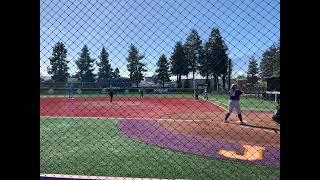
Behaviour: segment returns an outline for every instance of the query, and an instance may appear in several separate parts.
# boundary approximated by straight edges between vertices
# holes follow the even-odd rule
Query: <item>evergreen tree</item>
[[[259,71],[258,66],[258,64],[254,57],[251,57],[249,61],[247,76],[247,82],[250,88],[251,87],[255,87],[259,79],[258,76]]]
[[[214,76],[214,89],[216,89],[218,81],[219,76],[223,75],[223,83],[225,83],[225,79],[228,69],[228,61],[229,59],[227,53],[228,48],[227,47],[222,37],[218,28],[213,28],[209,37],[207,51],[208,62],[211,73],[210,74]]]
[[[181,83],[181,76],[185,74],[184,73],[188,67],[188,64],[186,63],[186,59],[183,46],[181,42],[182,41],[178,41],[175,46],[174,50],[170,58],[170,70],[171,74],[176,75],[177,77],[177,86],[180,88],[182,84]]]
[[[143,80],[143,76],[142,72],[146,72],[145,65],[141,61],[144,57],[144,55],[140,55],[138,50],[135,46],[131,44],[129,48],[129,53],[127,59],[128,63],[127,68],[130,74],[129,75],[130,79],[135,83],[136,83],[136,87],[139,87],[139,83]]]
[[[69,61],[66,60],[67,52],[67,51],[63,43],[61,42],[57,42],[53,48],[52,56],[49,59],[51,67],[48,67],[48,74],[52,75],[51,78],[53,80],[56,82],[66,82],[69,75],[68,71],[69,69],[68,65],[67,65]]]
[[[273,70],[275,62],[276,57],[277,49],[275,45],[273,45],[265,51],[262,55],[262,58],[260,64],[260,77],[263,79],[274,76],[273,75]]]
[[[164,83],[170,81],[169,68],[169,64],[165,55],[163,54],[162,54],[159,59],[157,63],[158,69],[156,71],[157,74],[156,75],[157,82],[161,82],[163,87],[164,87]]]
[[[120,78],[120,72],[118,68],[116,68],[113,73],[115,78]]]
[[[189,74],[189,72],[192,72],[192,76],[194,79],[195,74],[198,69],[198,65],[201,60],[199,59],[204,56],[202,56],[202,42],[200,38],[200,37],[195,29],[192,29],[191,33],[189,35],[186,40],[184,47],[184,49],[186,57],[186,63],[188,64],[187,71],[185,74]]]
[[[79,71],[77,72],[76,77],[82,82],[94,82],[95,80],[95,74],[93,73],[94,69],[93,67],[94,61],[95,60],[90,57],[90,53],[88,47],[85,45],[82,49],[80,53],[80,57],[75,62],[77,66]]]
[[[273,76],[280,76],[280,44],[278,44],[276,48],[275,59],[274,58],[273,72]]]
[[[98,78],[108,79],[113,77],[113,69],[112,69],[108,59],[109,55],[104,47],[103,47],[99,57],[100,61],[100,62],[97,63],[98,68],[99,66],[98,73]]]
[[[211,68],[209,68],[210,55],[209,48],[209,44],[210,43],[206,42],[203,48],[203,54],[202,52],[203,57],[199,59],[199,63],[198,70],[201,76],[205,77],[206,78],[206,82],[208,86],[208,88],[210,87],[210,83],[209,78],[210,74],[212,74]]]

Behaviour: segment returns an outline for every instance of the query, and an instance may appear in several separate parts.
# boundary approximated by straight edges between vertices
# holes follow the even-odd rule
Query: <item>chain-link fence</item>
[[[127,178],[202,179],[279,179],[280,172],[280,0],[238,0],[234,1],[192,0],[122,0],[116,1],[96,0],[88,1],[66,0],[57,1],[41,0],[40,13],[40,65],[40,122],[41,178],[56,177],[94,179],[110,177]]]

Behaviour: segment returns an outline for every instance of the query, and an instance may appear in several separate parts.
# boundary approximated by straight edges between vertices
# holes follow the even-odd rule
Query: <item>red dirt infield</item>
[[[175,117],[177,120],[176,114],[183,114],[187,112],[191,112],[197,114],[202,114],[202,112],[212,112],[217,114],[224,113],[223,109],[218,107],[213,104],[203,100],[197,101],[191,98],[141,98],[127,97],[123,98],[119,97],[113,99],[111,103],[109,98],[78,98],[74,99],[62,98],[55,97],[57,98],[40,98],[40,112],[41,116],[53,116],[76,117],[94,117],[117,118],[148,118],[157,119],[166,117],[167,118]]]
[[[206,121],[215,122],[219,123],[223,122],[226,113],[224,109],[208,101],[202,100],[195,100],[191,98],[148,98],[126,97],[115,97],[111,103],[109,98],[96,97],[92,98],[81,98],[71,99],[60,97],[54,97],[46,98],[40,97],[40,115],[43,116],[78,117],[90,117],[113,118],[127,118],[150,119],[155,119],[185,120]],[[243,111],[243,117],[246,122],[248,128],[260,128],[280,131],[280,127],[278,124],[271,120],[273,113],[269,112]],[[234,112],[229,119],[229,124],[233,124],[238,120]]]

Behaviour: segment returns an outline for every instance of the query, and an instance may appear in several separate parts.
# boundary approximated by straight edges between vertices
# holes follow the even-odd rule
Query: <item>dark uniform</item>
[[[67,89],[68,94],[68,98],[72,98],[73,96],[73,90],[71,86],[71,84]]]
[[[113,98],[113,90],[111,89],[109,90],[110,102],[112,102]]]
[[[199,98],[198,90],[196,90],[195,93],[195,99],[198,100]]]

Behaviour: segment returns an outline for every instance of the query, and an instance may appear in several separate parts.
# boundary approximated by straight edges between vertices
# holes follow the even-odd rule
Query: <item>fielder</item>
[[[240,102],[240,96],[243,92],[239,90],[235,84],[232,84],[231,88],[229,92],[229,111],[226,115],[225,120],[225,122],[229,122],[227,120],[230,115],[233,111],[234,108],[236,112],[237,112],[239,120],[240,120],[241,124],[244,124],[241,113],[240,105],[239,100]]]
[[[68,96],[68,98],[72,98],[73,100],[73,91],[71,83],[67,88]]]
[[[204,96],[207,101],[208,99],[207,88],[205,88],[204,92]]]
[[[195,100],[198,100],[199,99],[199,95],[198,92],[199,94],[198,90],[195,90]]]
[[[113,89],[110,87],[109,91],[110,101],[111,103],[113,100]]]
[[[141,88],[139,89],[140,95],[140,97],[143,97],[144,95],[143,89]]]

